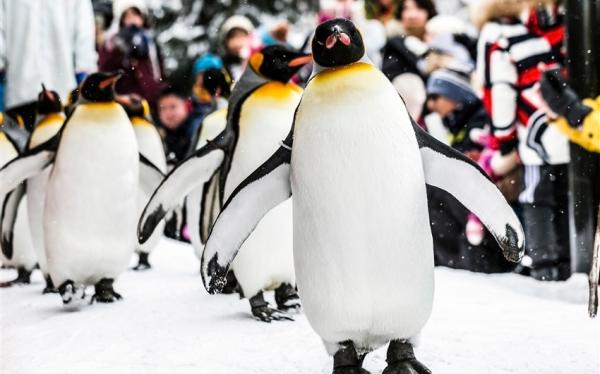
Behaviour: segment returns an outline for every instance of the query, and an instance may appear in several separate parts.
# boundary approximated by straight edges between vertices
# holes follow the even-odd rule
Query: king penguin
[[[412,121],[402,100],[386,77],[367,60],[361,34],[349,20],[335,19],[319,25],[312,40],[313,72],[297,108],[292,129],[278,150],[237,187],[227,200],[211,231],[202,258],[203,279],[209,293],[220,292],[226,273],[241,246],[263,215],[293,195],[294,213],[294,260],[299,292],[307,319],[333,357],[333,373],[367,373],[362,367],[364,355],[388,342],[386,374],[422,374],[431,372],[415,358],[412,344],[429,318],[432,308],[434,285],[433,245],[427,207],[426,184],[448,191],[478,216],[498,241],[507,260],[517,261],[523,254],[524,236],[520,222],[498,189],[474,162],[428,135]]]
[[[16,284],[29,284],[32,273],[36,266],[37,261],[33,247],[27,216],[27,204],[24,198],[26,184],[22,184],[9,194],[4,193],[0,194],[0,232],[2,233],[0,243],[0,261],[4,266],[13,267],[17,270],[17,277],[12,280],[0,283],[0,288],[9,287]],[[0,167],[15,159],[18,155],[24,151],[30,134],[21,126],[4,113],[0,112]]]
[[[132,124],[138,144],[139,152],[143,155],[158,168],[161,172],[166,173],[167,169],[167,164],[164,147],[160,135],[151,120],[149,105],[147,101],[136,95],[126,95],[117,97],[117,101],[123,106]],[[142,245],[137,244],[137,238],[134,240],[136,244],[135,252],[138,254],[138,263],[134,266],[133,270],[144,270],[150,268],[149,255],[152,250],[156,247],[164,229],[165,222],[163,220],[158,226],[156,230],[148,241]],[[148,201],[150,197],[143,189],[140,185],[137,201],[137,216],[139,216]],[[135,236],[135,231],[131,234]]]
[[[27,199],[28,215],[33,245],[38,261],[41,270],[44,276],[46,283],[43,293],[57,292],[55,287],[49,274],[44,245],[44,240],[43,221],[46,191],[48,180],[52,167],[48,167],[41,173],[31,178],[27,182]],[[63,109],[59,95],[55,91],[51,91],[42,86],[42,92],[38,95],[37,108],[37,120],[28,144],[28,149],[34,148],[42,144],[58,134],[66,118],[64,114],[62,113]]]
[[[248,67],[234,87],[229,101],[226,129],[174,169],[155,193],[146,207],[138,227],[141,242],[145,241],[168,208],[181,197],[210,180],[213,176],[218,175],[219,205],[233,192],[234,188],[256,168],[269,155],[278,148],[280,139],[289,131],[295,109],[300,99],[302,89],[288,81],[300,68],[311,60],[311,56],[291,51],[283,46],[268,46],[251,56]],[[300,305],[295,286],[292,249],[292,220],[291,202],[287,202],[264,218],[245,245],[241,255],[232,266],[242,292],[249,299],[252,313],[257,320],[266,321],[292,319],[285,311],[297,309]],[[271,308],[264,298],[263,290],[275,289],[275,298],[278,309]],[[206,226],[213,223],[205,221]]]
[[[91,301],[112,302],[122,297],[114,291],[113,283],[117,276],[126,269],[134,249],[134,238],[131,233],[135,230],[138,179],[147,187],[146,191],[153,191],[165,175],[142,155],[138,154],[138,148],[135,133],[124,109],[114,101],[114,85],[121,74],[101,72],[89,75],[81,85],[78,103],[58,134],[41,144],[28,150],[21,156],[5,165],[0,171],[0,194],[13,189],[24,180],[41,173],[49,166],[54,165],[48,180],[45,201],[43,230],[48,269],[51,278],[57,286],[63,302],[67,307],[76,307],[84,301],[86,285],[94,285],[96,289]]]

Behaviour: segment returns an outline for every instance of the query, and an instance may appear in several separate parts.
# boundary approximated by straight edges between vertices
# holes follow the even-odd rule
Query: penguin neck
[[[355,62],[350,64],[330,67],[326,67],[322,66],[315,62],[313,62],[313,68],[311,76],[309,77],[309,81],[319,74],[330,70],[338,70],[345,67],[351,66],[357,64],[367,64],[373,66],[374,66],[372,61],[369,58],[366,53],[365,53],[361,59]]]
[[[138,127],[152,126],[151,122],[149,122],[146,118],[138,116],[134,116],[129,119],[134,127],[140,126]]]
[[[62,113],[58,112],[52,112],[54,113],[43,114],[38,116],[38,118],[36,128],[37,128],[53,123],[60,122],[64,122],[65,118],[65,117]]]

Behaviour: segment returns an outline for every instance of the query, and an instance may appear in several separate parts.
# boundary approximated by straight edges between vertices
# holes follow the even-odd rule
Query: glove
[[[578,129],[575,129],[567,124],[567,121],[563,118],[558,119],[554,124],[558,127],[560,131],[568,137],[570,141],[577,144],[588,151],[593,152],[600,153],[600,96],[595,100],[589,99],[585,99],[584,102],[586,106],[592,108],[593,111],[584,118],[582,126]]]
[[[552,111],[561,116],[566,118],[569,124],[573,127],[579,127],[582,123],[584,118],[591,112],[591,108],[581,103],[577,95],[567,84],[559,68],[555,68],[543,72],[540,84],[541,92],[544,99]]]

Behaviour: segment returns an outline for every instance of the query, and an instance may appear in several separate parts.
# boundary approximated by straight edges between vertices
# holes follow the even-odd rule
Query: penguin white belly
[[[28,215],[32,244],[41,270],[44,274],[48,274],[46,254],[44,244],[43,218],[46,192],[48,179],[51,172],[52,167],[48,167],[45,171],[27,180],[27,201]]]
[[[12,144],[3,132],[0,132],[0,167],[2,167],[6,164],[13,159],[18,156],[18,153]],[[3,264],[8,265],[8,258],[7,260],[0,250],[0,259]],[[0,195],[0,206],[3,206],[6,196]]]
[[[293,113],[300,99],[300,91],[295,86],[272,82],[260,88],[244,103],[240,117],[240,131],[230,171],[227,178],[224,195],[226,200],[234,189],[238,185],[276,151],[289,132],[293,119]],[[238,255],[232,264],[232,268],[246,297],[252,297],[262,289],[270,289],[278,287],[283,282],[295,285],[295,275],[293,263],[292,222],[292,206],[290,202],[286,202],[266,215],[240,249]]]
[[[29,224],[31,233],[31,239],[40,269],[44,274],[48,274],[46,254],[44,244],[43,216],[48,179],[53,166],[50,166],[41,173],[27,180],[27,203]],[[39,123],[32,134],[29,145],[29,149],[33,148],[47,141],[59,131],[65,118],[57,115],[54,120],[46,121]]]
[[[0,262],[8,266],[23,267],[27,270],[32,270],[35,266],[37,262],[31,239],[27,215],[27,208],[26,199],[23,199],[18,207],[17,216],[14,229],[14,249],[13,256],[9,261],[0,250]],[[13,145],[8,139],[4,133],[0,132],[0,168],[19,155]],[[4,197],[0,197],[0,206],[4,205]]]
[[[57,286],[67,280],[85,284],[93,284],[104,278],[114,278],[127,267],[134,248],[134,233],[136,228],[136,201],[138,186],[138,147],[132,127],[123,109],[116,104],[83,104],[78,107],[64,130],[52,173],[49,179],[44,216],[44,227],[50,275]]]
[[[294,255],[299,291],[308,320],[324,341],[329,351],[336,351],[335,343],[351,340],[361,349],[373,349],[395,338],[409,338],[417,334],[425,324],[431,312],[433,295],[433,248],[428,216],[424,178],[419,150],[410,120],[398,95],[380,72],[354,65],[353,78],[341,72],[323,77],[333,81],[321,82],[318,75],[307,87],[296,118],[291,170],[294,211]]]
[[[143,155],[164,173],[166,173],[167,167],[165,153],[159,133],[152,124],[144,120],[134,118],[132,122],[138,145],[139,152]],[[156,247],[164,230],[165,222],[163,219],[157,226],[155,230],[148,240],[142,246],[138,243],[136,246],[138,252],[150,253]],[[141,216],[143,209],[151,198],[139,187],[137,201],[137,217]],[[137,242],[137,236],[134,231],[134,242]]]
[[[33,270],[38,261],[32,242],[28,214],[27,199],[22,199],[17,212],[17,217],[14,228],[14,249],[13,258],[9,261],[2,261],[3,263],[17,267],[21,266],[30,271]]]

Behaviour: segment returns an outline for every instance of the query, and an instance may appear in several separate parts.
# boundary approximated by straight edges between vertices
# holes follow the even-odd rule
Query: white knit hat
[[[230,17],[221,25],[219,33],[221,40],[224,40],[227,34],[233,29],[238,28],[244,30],[249,34],[254,31],[254,26],[250,20],[246,17],[242,15],[234,15]]]

